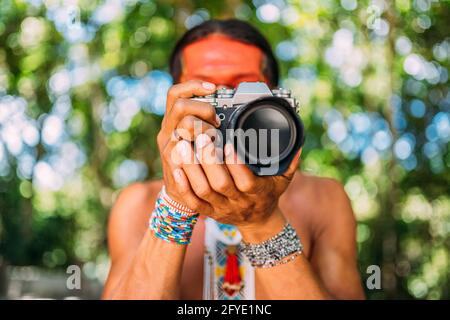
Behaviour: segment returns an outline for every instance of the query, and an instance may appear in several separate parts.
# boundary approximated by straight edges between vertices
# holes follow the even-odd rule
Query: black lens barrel
[[[238,107],[231,117],[228,123],[227,129],[233,129],[235,137],[235,148],[241,160],[257,175],[280,175],[284,173],[298,151],[304,143],[304,126],[294,107],[284,98],[270,96],[257,99]]]

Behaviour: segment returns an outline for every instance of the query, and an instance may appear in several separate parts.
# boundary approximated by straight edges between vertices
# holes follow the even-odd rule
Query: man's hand
[[[277,176],[260,177],[253,174],[249,168],[240,161],[232,145],[226,144],[223,157],[221,149],[216,148],[209,135],[201,134],[195,140],[195,150],[191,143],[181,140],[177,145],[177,150],[182,161],[181,168],[174,170],[174,175],[178,194],[182,195],[187,206],[211,217],[220,222],[235,225],[241,228],[254,228],[264,225],[277,207],[280,195],[284,192],[298,167],[299,153],[288,169],[283,175]],[[204,209],[203,204],[205,200],[209,206],[206,211],[199,211]],[[220,160],[224,157],[225,163]]]
[[[187,204],[182,195],[178,194],[173,174],[176,169],[180,168],[178,156],[175,148],[180,141],[180,139],[185,139],[192,142],[194,138],[194,125],[200,123],[200,132],[215,132],[215,129],[220,123],[216,115],[214,107],[207,103],[190,100],[193,95],[205,95],[213,93],[216,88],[214,84],[200,81],[194,80],[172,86],[167,95],[166,112],[161,125],[161,129],[157,137],[157,142],[162,161],[163,171],[163,177],[167,192],[173,199],[181,203]],[[205,203],[199,202],[195,208],[204,210],[210,207]]]
[[[165,184],[169,195],[175,200],[198,212],[211,217],[220,222],[235,225],[243,229],[255,229],[268,223],[270,217],[277,216],[279,221],[281,215],[277,209],[278,199],[287,187],[297,169],[300,152],[283,175],[278,176],[260,177],[254,175],[248,167],[240,161],[232,145],[225,145],[224,152],[216,147],[211,138],[215,136],[216,129],[220,124],[214,109],[210,104],[188,99],[194,95],[205,95],[214,92],[215,86],[198,80],[172,86],[168,94],[166,114],[163,120],[161,130],[158,136],[158,144],[162,158]]]

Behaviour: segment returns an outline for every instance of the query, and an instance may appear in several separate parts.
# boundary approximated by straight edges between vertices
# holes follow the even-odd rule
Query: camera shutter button
[[[287,89],[279,88],[271,91],[274,96],[285,98],[289,98],[291,95],[291,90]]]
[[[232,98],[234,94],[234,89],[233,89],[222,88],[217,91],[217,97],[220,98]]]

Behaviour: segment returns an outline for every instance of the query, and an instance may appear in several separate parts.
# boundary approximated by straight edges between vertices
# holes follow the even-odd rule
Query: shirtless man
[[[173,154],[188,158],[193,156],[192,140],[206,150],[215,146],[206,134],[194,136],[193,121],[202,121],[204,130],[218,127],[214,108],[206,103],[189,100],[193,95],[209,95],[222,85],[233,88],[241,82],[263,81],[273,88],[278,83],[278,67],[268,43],[259,32],[246,23],[235,20],[218,21],[212,20],[188,31],[175,47],[170,66],[175,83],[169,91],[167,98],[166,111],[157,140],[163,166],[164,181],[152,181],[130,185],[122,191],[111,212],[108,231],[111,268],[103,293],[104,299],[202,299],[205,227],[205,217],[210,217],[220,222],[235,225],[246,242],[258,243],[270,238],[281,231],[287,218],[295,229],[303,245],[303,254],[285,264],[269,268],[255,268],[255,299],[364,299],[357,265],[355,230],[356,224],[349,200],[341,184],[333,179],[316,177],[297,171],[300,152],[284,175],[272,177],[257,177],[243,164],[212,164],[204,159],[199,159],[200,163],[175,164]],[[149,217],[155,205],[155,201],[163,185],[171,199],[201,213],[189,245],[168,243],[156,237],[148,226]],[[236,159],[232,148],[225,148],[225,159]],[[177,140],[172,138],[175,129],[185,133]]]

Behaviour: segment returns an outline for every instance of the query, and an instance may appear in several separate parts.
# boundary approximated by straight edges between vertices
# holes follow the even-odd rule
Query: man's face
[[[214,34],[188,45],[183,51],[182,56],[182,65],[183,67],[180,82],[196,79],[211,82],[219,86],[225,86],[231,88],[235,88],[241,82],[254,82],[259,81],[268,83],[262,72],[263,55],[261,50],[255,46],[244,43],[218,34]]]

